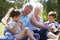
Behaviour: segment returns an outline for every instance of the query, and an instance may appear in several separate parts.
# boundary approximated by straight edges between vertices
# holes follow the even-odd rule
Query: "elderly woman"
[[[33,31],[35,33],[39,33],[40,35],[40,40],[47,40],[48,36],[49,38],[56,38],[56,36],[47,29],[50,27],[45,27],[43,24],[43,19],[41,17],[40,18],[38,14],[42,12],[43,8],[43,5],[40,3],[36,3],[35,8],[34,6],[34,11],[31,13],[33,14],[30,18],[30,20],[29,20],[27,25],[25,26],[29,27],[29,29]],[[52,36],[53,37],[51,37],[51,36]]]
[[[43,5],[39,3],[36,3],[32,13],[35,17],[37,21],[39,24],[43,24],[43,20],[41,16],[39,16],[39,13],[41,13],[43,9]],[[28,23],[27,27],[30,27],[28,28],[34,32],[34,33],[38,33],[38,32],[40,29],[32,24],[31,19],[28,21]]]

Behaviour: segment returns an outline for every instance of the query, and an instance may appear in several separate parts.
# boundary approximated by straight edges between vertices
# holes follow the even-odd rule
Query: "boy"
[[[55,21],[56,19],[56,15],[57,17],[56,12],[52,11],[50,13],[49,11],[48,17],[48,21],[44,23],[44,26],[48,26],[52,28],[49,29],[53,34],[58,35],[59,33],[59,28],[58,30],[59,26],[59,23]]]

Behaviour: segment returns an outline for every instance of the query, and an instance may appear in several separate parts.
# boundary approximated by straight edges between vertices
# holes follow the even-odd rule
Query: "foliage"
[[[50,11],[56,11],[58,15],[57,20],[59,23],[60,21],[60,17],[59,19],[60,13],[60,0],[47,0],[49,1],[43,0],[45,1],[41,0],[44,6],[43,17],[45,22],[47,20],[48,14]]]
[[[17,2],[13,3],[6,2],[5,0],[0,0],[0,21],[2,19],[9,9],[10,8],[12,7],[17,8],[21,8],[22,7],[22,3]]]

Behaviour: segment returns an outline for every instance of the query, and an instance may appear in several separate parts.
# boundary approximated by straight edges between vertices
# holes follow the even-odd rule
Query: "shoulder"
[[[8,23],[9,25],[12,24],[13,25],[17,23],[11,19],[10,19]]]
[[[47,22],[43,22],[45,23],[49,23],[49,21],[45,21]]]
[[[56,22],[54,23],[58,23],[58,24],[60,23]]]
[[[38,17],[42,20],[44,19],[40,16]]]

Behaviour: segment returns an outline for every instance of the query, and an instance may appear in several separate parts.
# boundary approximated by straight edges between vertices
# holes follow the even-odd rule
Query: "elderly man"
[[[21,14],[20,21],[23,22],[25,28],[25,25],[27,25],[27,23],[30,18],[30,16],[28,14],[32,11],[33,7],[33,6],[29,4],[30,5],[26,5],[20,10],[19,10]],[[11,30],[9,27],[8,23],[6,23],[10,20],[9,17],[9,13],[7,14],[6,15],[3,19],[2,17],[2,22],[8,30],[7,31],[6,28],[4,33],[6,37],[7,35],[8,38],[6,39],[10,40],[14,40],[14,39],[11,32],[9,30]],[[7,20],[8,18],[8,21]]]

